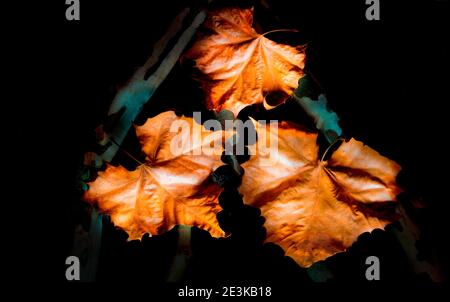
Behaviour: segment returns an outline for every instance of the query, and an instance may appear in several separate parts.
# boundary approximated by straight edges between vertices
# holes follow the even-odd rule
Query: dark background
[[[446,242],[448,236],[445,232],[447,195],[443,194],[447,177],[441,177],[447,156],[446,112],[448,76],[448,1],[393,1],[381,0],[381,21],[365,20],[365,0],[339,1],[312,0],[308,1],[277,0],[269,1],[270,11],[258,4],[255,9],[255,20],[262,31],[283,28],[299,29],[299,34],[270,34],[269,39],[307,45],[307,69],[316,77],[327,94],[330,106],[339,115],[345,135],[361,140],[384,155],[398,162],[403,168],[400,182],[408,192],[405,200],[420,200],[423,207],[410,210],[422,232],[419,248],[425,260],[429,253],[437,254],[446,279],[448,279]],[[44,53],[53,64],[42,62],[41,75],[51,85],[54,98],[42,101],[39,107],[49,113],[42,123],[49,127],[49,153],[56,164],[47,164],[46,168],[59,184],[55,189],[57,213],[62,224],[59,240],[67,256],[73,244],[73,229],[76,224],[89,225],[75,188],[78,172],[84,153],[91,148],[95,140],[93,129],[104,121],[110,103],[116,92],[151,53],[153,43],[162,35],[185,1],[81,1],[81,21],[66,21],[64,14],[66,7],[62,1],[51,9],[52,14],[43,29],[49,36]],[[197,280],[297,280],[308,283],[307,274],[275,246],[266,245],[260,250],[248,252],[241,247],[212,240],[204,232],[197,230],[193,234],[194,263],[185,278]],[[121,233],[106,223],[98,276],[99,280],[128,279],[162,281],[176,247],[176,233],[172,232],[137,243],[126,244]],[[427,276],[414,274],[405,259],[404,252],[389,232],[376,232],[363,238],[347,253],[335,255],[326,261],[336,277],[331,282],[364,280],[364,260],[367,255],[379,255],[383,264],[382,279],[388,281],[430,282]],[[178,64],[143,111],[137,122],[167,109],[186,111],[201,108],[201,94],[185,69]],[[124,144],[131,152],[140,152],[131,134]],[[126,164],[127,159],[119,155],[114,161]],[[292,112],[291,105],[287,104],[281,111]]]

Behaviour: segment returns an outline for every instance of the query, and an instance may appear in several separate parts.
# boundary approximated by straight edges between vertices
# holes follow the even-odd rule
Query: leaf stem
[[[333,143],[330,144],[327,148],[322,156],[321,160],[319,161],[323,162],[328,152],[331,148],[332,147],[339,141],[344,141],[344,139],[342,138],[338,138],[334,140]]]
[[[279,29],[275,30],[269,31],[261,35],[264,36],[271,33],[278,32],[299,32],[298,30],[294,29]]]

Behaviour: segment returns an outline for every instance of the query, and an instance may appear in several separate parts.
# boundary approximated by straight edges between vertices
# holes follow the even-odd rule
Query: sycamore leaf
[[[294,47],[282,44],[278,44],[257,33],[252,27],[253,17],[253,9],[227,8],[212,11],[204,23],[205,33],[197,40],[191,49],[186,52],[185,57],[194,61],[196,68],[201,72],[200,81],[206,96],[206,106],[210,109],[217,111],[228,109],[236,115],[245,106],[257,103],[263,103],[268,108],[281,104],[289,97],[297,86],[297,82],[303,74],[305,56],[301,47]],[[273,103],[267,104],[265,97],[269,92],[274,96]]]
[[[291,257],[301,266],[307,267],[338,252],[346,250],[357,238],[361,233],[382,227],[396,219],[395,209],[390,201],[396,201],[396,196],[400,191],[395,182],[396,176],[400,169],[399,165],[354,139],[343,143],[326,162],[318,157],[317,134],[304,132],[296,125],[286,122],[271,124],[264,127],[254,121],[258,136],[258,141],[262,137],[269,141],[277,143],[277,147],[269,152],[261,153],[256,145],[250,146],[253,156],[243,166],[245,172],[240,190],[246,203],[261,208],[263,214],[266,219],[267,241],[276,243],[285,249],[287,255]]]
[[[84,199],[91,203],[97,204],[101,212],[109,214],[113,222],[128,233],[130,240],[141,238],[144,233],[149,233],[153,235],[161,234],[176,225],[196,226],[206,230],[216,237],[223,236],[224,232],[219,227],[215,216],[221,209],[218,203],[218,196],[221,191],[219,186],[210,180],[211,172],[222,164],[220,159],[224,139],[230,136],[228,132],[206,130],[191,118],[185,117],[177,117],[173,111],[168,111],[150,119],[142,126],[136,126],[136,132],[142,146],[142,150],[147,156],[146,163],[137,167],[135,171],[129,171],[123,167],[116,167],[109,165],[104,172],[100,172],[96,180],[89,184],[90,188],[84,195]]]

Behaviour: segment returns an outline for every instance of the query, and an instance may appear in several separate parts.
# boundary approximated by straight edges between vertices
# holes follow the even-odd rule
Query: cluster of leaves
[[[85,200],[97,205],[103,213],[110,214],[113,222],[127,232],[130,239],[140,239],[144,233],[159,235],[181,224],[200,227],[217,238],[231,234],[230,239],[254,246],[266,241],[278,244],[301,266],[307,267],[349,247],[361,233],[382,227],[396,219],[391,205],[400,191],[394,180],[401,167],[355,139],[343,142],[330,157],[320,156],[316,134],[306,131],[299,125],[288,122],[278,122],[264,127],[253,121],[258,137],[265,137],[278,144],[275,157],[258,153],[257,142],[247,143],[247,154],[255,154],[238,156],[212,155],[194,151],[211,143],[211,134],[217,145],[234,134],[230,131],[210,131],[202,128],[200,137],[192,137],[196,131],[190,131],[187,141],[198,141],[198,144],[188,144],[174,153],[169,146],[176,133],[169,131],[169,126],[180,119],[193,128],[197,124],[192,118],[176,116],[174,112],[168,111],[148,120],[144,125],[135,129],[147,161],[133,171],[120,167],[109,166],[101,172],[85,194]],[[235,115],[244,107],[250,104],[264,103],[266,108],[270,107],[264,98],[269,93],[283,92],[274,105],[281,104],[292,94],[303,74],[304,54],[300,48],[277,44],[260,35],[251,27],[253,13],[251,9],[232,9],[214,10],[205,22],[205,31],[184,57],[195,61],[206,96],[205,105],[212,110],[230,109]],[[300,104],[308,108],[311,115],[326,115],[325,119],[318,117],[316,121],[318,129],[340,135],[336,116],[327,112],[324,98],[314,104],[312,99],[302,99],[301,91],[296,91]],[[234,166],[236,160],[245,170],[243,176]]]

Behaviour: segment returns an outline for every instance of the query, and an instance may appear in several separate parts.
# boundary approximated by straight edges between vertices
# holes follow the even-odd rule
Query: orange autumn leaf
[[[257,103],[263,103],[266,108],[281,104],[289,97],[298,84],[298,80],[303,74],[305,56],[302,48],[276,43],[259,34],[252,28],[253,16],[253,9],[227,8],[213,11],[209,14],[203,26],[206,33],[199,37],[191,49],[186,52],[185,57],[195,62],[195,67],[201,72],[200,81],[206,96],[206,106],[210,109],[217,111],[228,109],[236,115],[245,106]],[[276,97],[273,104],[267,104],[265,97],[269,92]]]
[[[89,184],[89,190],[84,194],[84,199],[92,204],[96,204],[102,213],[109,214],[114,224],[127,232],[130,240],[141,238],[145,232],[155,236],[169,230],[176,225],[186,225],[199,227],[208,231],[214,236],[219,237],[224,235],[216,220],[216,214],[220,209],[217,198],[222,189],[210,180],[211,172],[223,163],[220,161],[222,142],[230,133],[222,131],[212,131],[206,130],[191,118],[185,117],[177,117],[173,111],[168,111],[150,119],[142,126],[136,126],[136,132],[146,156],[146,163],[137,167],[135,171],[129,171],[123,167],[116,167],[109,165],[104,172],[99,172],[97,179]]]
[[[304,132],[296,125],[286,122],[278,123],[278,133],[273,125],[264,127],[254,121],[259,138],[278,143],[278,153],[275,149],[263,155],[255,145],[251,146],[254,155],[243,166],[245,172],[240,190],[246,203],[260,208],[266,220],[267,237],[265,241],[277,243],[301,266],[307,267],[334,254],[345,250],[352,245],[360,234],[378,228],[383,228],[389,223],[396,219],[395,209],[389,201],[396,201],[396,196],[400,191],[395,182],[400,166],[362,143],[353,139],[342,144],[326,162],[318,157],[317,134]]]

